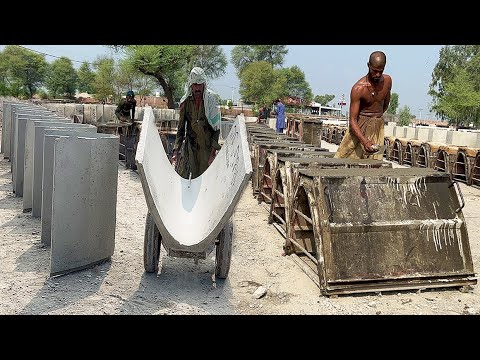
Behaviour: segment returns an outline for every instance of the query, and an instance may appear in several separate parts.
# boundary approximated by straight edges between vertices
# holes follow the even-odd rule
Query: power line
[[[47,56],[50,56],[56,58],[62,58],[58,56],[57,56],[42,52],[31,49],[28,48],[21,45],[16,45],[24,49],[40,54]],[[74,60],[70,59],[70,61],[77,62],[77,63],[81,63],[83,64],[85,62],[89,64],[89,65],[93,65],[93,64],[87,61],[82,61]]]

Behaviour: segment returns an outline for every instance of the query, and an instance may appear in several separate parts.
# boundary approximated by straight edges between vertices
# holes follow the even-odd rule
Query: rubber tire
[[[161,243],[161,236],[156,225],[152,215],[148,211],[146,219],[144,239],[144,267],[146,272],[158,274]]]
[[[219,278],[223,279],[227,277],[229,272],[231,260],[232,247],[234,232],[233,221],[231,217],[227,223],[221,231],[218,236],[218,242],[216,246],[215,267],[215,276]]]

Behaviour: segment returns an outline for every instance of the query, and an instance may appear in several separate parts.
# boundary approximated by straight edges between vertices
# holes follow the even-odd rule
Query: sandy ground
[[[334,297],[321,296],[318,288],[290,257],[282,255],[283,238],[272,225],[267,224],[267,211],[253,196],[249,183],[235,211],[235,234],[230,274],[226,280],[214,279],[214,255],[195,264],[193,260],[166,256],[162,247],[161,269],[158,275],[144,273],[143,264],[143,245],[144,227],[147,208],[138,174],[125,168],[119,163],[116,238],[114,254],[110,261],[92,268],[49,279],[49,249],[40,244],[41,220],[32,218],[31,213],[22,213],[22,198],[16,198],[12,192],[10,163],[0,155],[0,314],[343,314],[480,314],[480,301],[478,284],[463,292],[456,288],[431,290],[349,295]],[[463,212],[466,218],[475,270],[480,269],[480,190],[460,184],[466,203]],[[265,295],[257,299],[254,293],[260,286],[266,289]],[[335,145],[323,144],[332,150],[337,149]]]

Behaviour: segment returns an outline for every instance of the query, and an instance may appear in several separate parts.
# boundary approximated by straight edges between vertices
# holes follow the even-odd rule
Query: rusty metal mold
[[[316,272],[321,293],[326,295],[427,288],[454,287],[477,284],[477,279],[474,272],[466,224],[462,211],[464,203],[458,183],[451,181],[449,176],[431,169],[411,168],[400,169],[386,168],[365,170],[366,169],[298,169],[299,177],[293,204],[292,228],[288,234],[290,243],[286,241],[286,249],[295,252],[309,253],[304,258]],[[309,241],[313,233],[314,245]]]

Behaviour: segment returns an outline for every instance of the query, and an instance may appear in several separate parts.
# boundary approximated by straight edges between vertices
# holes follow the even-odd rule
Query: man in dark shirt
[[[115,111],[116,116],[121,122],[125,122],[132,123],[135,117],[136,101],[134,97],[134,92],[130,90],[127,92],[126,97],[121,99]]]

